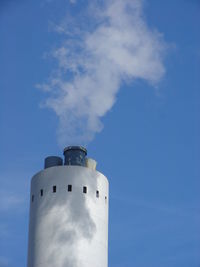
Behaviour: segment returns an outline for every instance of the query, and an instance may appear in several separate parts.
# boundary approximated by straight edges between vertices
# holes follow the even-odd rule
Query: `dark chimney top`
[[[69,146],[65,148],[63,153],[65,158],[64,163],[64,165],[69,165],[84,166],[85,168],[86,164],[86,158],[87,152],[86,148],[85,148],[81,146]]]

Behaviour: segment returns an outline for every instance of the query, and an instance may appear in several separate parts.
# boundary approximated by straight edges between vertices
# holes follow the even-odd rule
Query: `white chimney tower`
[[[78,146],[72,146],[64,149],[64,155],[65,157],[64,166],[62,158],[53,156],[45,158],[45,169],[33,176],[31,183],[30,212],[29,231],[28,258],[28,262],[27,267],[108,267],[108,215],[109,187],[107,178],[102,174],[96,170],[96,161],[86,158],[87,152],[85,148]]]

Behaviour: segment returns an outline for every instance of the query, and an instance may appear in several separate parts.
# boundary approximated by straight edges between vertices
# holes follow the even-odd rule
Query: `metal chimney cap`
[[[64,149],[63,153],[64,155],[66,151],[73,150],[80,150],[84,152],[86,156],[87,154],[87,149],[81,146],[69,146],[65,148]]]
[[[57,156],[49,156],[45,158],[44,168],[46,169],[46,168],[58,166],[62,166],[63,164],[63,159]]]

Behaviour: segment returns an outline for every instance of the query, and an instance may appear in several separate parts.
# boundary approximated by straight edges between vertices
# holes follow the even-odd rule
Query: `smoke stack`
[[[86,166],[86,159],[87,151],[84,147],[80,146],[69,146],[64,149],[64,158],[65,156],[64,164],[67,165],[82,166]]]
[[[78,146],[71,146],[64,149],[64,155],[65,159],[63,164],[62,158],[54,156],[47,157],[45,160],[45,169],[34,175],[31,181],[30,211],[29,228],[28,257],[28,262],[27,267],[108,267],[108,202],[109,186],[107,178],[101,173],[96,170],[96,160],[86,158],[87,151],[84,147]]]
[[[55,156],[50,156],[46,158],[45,159],[44,167],[45,169],[48,168],[56,166],[61,166],[63,165],[63,161],[62,158]]]

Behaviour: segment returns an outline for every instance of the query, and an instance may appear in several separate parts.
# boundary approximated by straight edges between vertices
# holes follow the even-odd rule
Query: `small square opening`
[[[86,195],[87,191],[87,187],[85,185],[83,188],[83,193],[85,193]]]
[[[53,193],[56,193],[56,186],[54,184],[53,189]]]
[[[99,191],[97,189],[96,193],[96,197],[99,198]]]
[[[40,195],[43,196],[43,189],[40,190]]]
[[[68,185],[68,192],[71,192],[72,190],[72,185]]]

